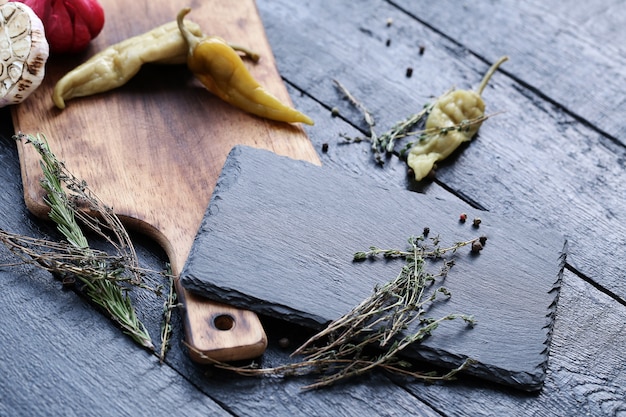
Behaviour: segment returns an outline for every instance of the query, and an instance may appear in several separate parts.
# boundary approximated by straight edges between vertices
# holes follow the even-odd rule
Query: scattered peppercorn
[[[426,237],[427,237],[430,232],[430,231],[429,227],[424,227],[423,232],[423,236]]]
[[[385,44],[386,44],[387,47],[389,47],[391,43],[391,39],[387,39]]]
[[[473,226],[477,228],[478,228],[481,223],[481,219],[479,218],[474,218],[473,221]]]
[[[337,107],[333,107],[331,110],[331,115],[332,117],[336,117],[339,116],[340,113],[338,108]]]
[[[483,246],[480,242],[479,240],[475,240],[474,242],[473,240],[471,247],[471,251],[472,253],[476,253],[480,252],[483,248]]]
[[[467,214],[465,213],[461,213],[459,217],[459,221],[464,224],[467,219]]]
[[[479,237],[479,241],[483,246],[485,245],[487,240],[487,236],[483,235]]]
[[[425,50],[425,46],[423,45],[419,45],[419,55],[423,55]]]
[[[278,343],[281,348],[288,348],[290,345],[290,340],[286,337],[282,337],[284,338],[279,339]]]
[[[322,151],[323,153],[327,153],[328,151],[329,146],[328,143],[323,143],[322,146]]]
[[[393,19],[392,18],[388,18],[386,22],[386,26],[389,27],[392,25],[393,21]]]
[[[411,77],[413,73],[413,69],[412,67],[408,67],[406,70],[406,77],[409,78]]]

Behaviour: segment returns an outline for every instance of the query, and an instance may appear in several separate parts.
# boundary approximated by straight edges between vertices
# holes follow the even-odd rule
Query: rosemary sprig
[[[63,272],[79,279],[84,285],[85,293],[91,301],[103,308],[111,318],[119,324],[125,333],[129,334],[137,343],[154,351],[154,346],[144,325],[138,320],[126,287],[119,286],[121,282],[130,282],[136,285],[141,285],[141,275],[133,245],[118,217],[88,190],[87,184],[71,175],[51,151],[44,135],[33,136],[20,134],[17,138],[33,145],[41,157],[41,167],[44,175],[41,184],[46,192],[45,202],[51,207],[49,217],[57,224],[57,228],[71,246],[55,254],[49,252],[43,257],[26,247],[22,252],[49,270]],[[102,252],[91,249],[83,232],[78,223],[78,217],[87,227],[104,237],[115,247],[120,255],[111,257]],[[87,205],[85,208],[94,212],[103,220],[83,213],[76,207],[78,203]],[[113,232],[114,238],[103,232],[103,229]],[[132,276],[121,278],[126,271],[130,271]],[[22,249],[15,246],[16,239],[10,240],[14,249]],[[66,193],[66,189],[74,193],[71,197]],[[44,242],[51,247],[60,246]],[[39,241],[40,247],[43,242]]]

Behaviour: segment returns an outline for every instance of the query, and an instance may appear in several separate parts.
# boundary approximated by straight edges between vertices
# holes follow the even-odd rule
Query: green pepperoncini
[[[470,141],[476,133],[484,120],[485,104],[481,97],[482,92],[493,74],[502,63],[509,59],[505,56],[494,63],[484,77],[477,91],[467,90],[452,90],[438,98],[435,103],[431,105],[425,127],[426,135],[410,149],[407,158],[407,163],[411,168],[417,181],[421,180],[429,174],[433,168],[435,163],[446,158],[464,142]]]

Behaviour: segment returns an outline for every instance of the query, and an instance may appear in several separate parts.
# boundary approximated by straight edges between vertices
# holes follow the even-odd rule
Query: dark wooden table
[[[313,117],[317,125],[306,129],[325,165],[358,176],[370,176],[393,187],[462,199],[476,207],[562,233],[569,239],[569,251],[555,323],[547,378],[543,391],[531,395],[466,377],[445,385],[427,385],[376,374],[323,391],[299,392],[308,379],[244,378],[192,363],[183,346],[180,318],[176,314],[173,347],[162,366],[157,357],[141,349],[77,293],[66,290],[49,274],[26,266],[1,266],[0,317],[0,415],[291,415],[533,415],[626,415],[626,122],[626,28],[626,4],[618,1],[566,1],[548,5],[540,1],[459,2],[448,0],[429,2],[366,0],[354,2],[259,0],[258,5],[282,75],[297,107]],[[436,179],[419,186],[408,179],[404,162],[394,157],[382,168],[375,165],[367,143],[345,145],[340,135],[358,136],[367,131],[360,114],[346,102],[331,81],[337,78],[372,111],[381,131],[420,108],[431,98],[454,86],[462,88],[476,87],[487,67],[503,54],[511,58],[494,77],[484,95],[489,112],[503,111],[484,124],[477,139],[438,168]],[[30,216],[23,204],[19,165],[8,108],[0,111],[1,228],[19,233],[45,236],[53,233],[51,226]],[[303,335],[300,329],[265,318],[270,345],[260,364],[268,367],[287,361],[290,350],[279,347],[278,340],[286,336],[296,343]],[[155,244],[135,235],[142,263],[162,269],[166,257]],[[161,305],[149,298],[138,300],[150,332],[158,339]],[[5,264],[14,260],[2,249],[0,261]],[[340,117],[331,117],[333,106],[339,109]]]

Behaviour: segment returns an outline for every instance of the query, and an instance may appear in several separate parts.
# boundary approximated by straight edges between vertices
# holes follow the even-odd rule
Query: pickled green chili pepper
[[[108,47],[68,73],[56,83],[53,93],[53,100],[58,109],[64,109],[66,105],[65,101],[77,97],[87,96],[107,91],[121,86],[131,79],[145,63],[182,64],[186,62],[187,50],[186,41],[182,38],[177,22],[173,21],[150,30],[143,34],[130,38]],[[201,31],[198,25],[188,20],[187,29],[192,33],[201,35]]]
[[[219,37],[214,36],[200,37],[190,32],[183,23],[183,17],[191,11],[188,7],[179,12],[177,19],[180,30],[188,45],[188,54],[187,63],[189,68],[208,90],[223,100],[245,111],[264,118],[291,123],[301,122],[312,125],[313,121],[307,116],[284,104],[259,84],[251,75],[236,50]]]
[[[446,158],[464,142],[470,141],[476,133],[484,120],[485,104],[481,97],[482,92],[490,79],[499,66],[509,58],[505,56],[494,63],[487,73],[476,91],[468,90],[453,90],[439,97],[431,107],[425,126],[425,133],[420,141],[416,142],[409,151],[406,161],[413,171],[416,180],[419,181],[428,175],[436,162]]]

